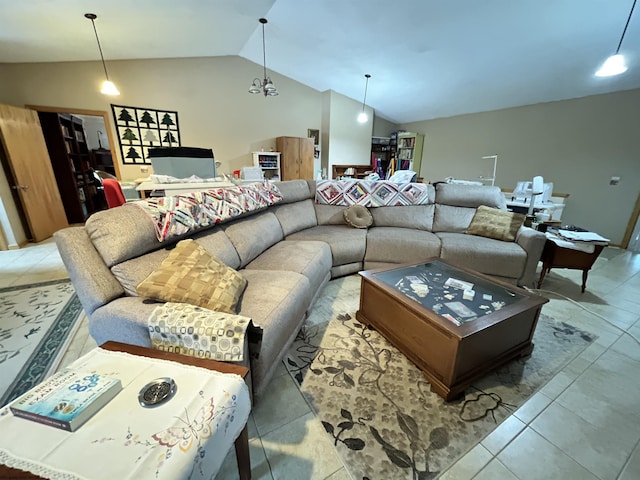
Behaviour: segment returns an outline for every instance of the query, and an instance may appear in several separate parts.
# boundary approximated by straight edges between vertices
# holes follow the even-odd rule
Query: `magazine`
[[[53,375],[27,392],[10,404],[10,409],[14,416],[20,417],[69,431],[73,431],[78,428],[112,399],[122,389],[121,380],[94,373],[88,373],[65,369]]]

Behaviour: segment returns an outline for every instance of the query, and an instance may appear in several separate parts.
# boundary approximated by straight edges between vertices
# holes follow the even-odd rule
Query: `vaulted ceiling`
[[[0,0],[0,63],[82,61],[99,59],[91,22],[83,17],[88,11],[99,15],[96,24],[106,60],[239,55],[262,66],[262,31],[258,19],[265,16],[269,22],[265,27],[267,68],[321,91],[332,90],[362,102],[366,72],[372,75],[366,103],[394,124],[640,88],[640,6],[634,13],[621,48],[631,68],[618,77],[598,78],[593,73],[616,48],[634,0],[228,0]],[[251,79],[241,78],[239,84],[248,88]]]

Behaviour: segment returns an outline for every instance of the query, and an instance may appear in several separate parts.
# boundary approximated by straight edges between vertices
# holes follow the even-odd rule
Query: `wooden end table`
[[[553,268],[565,268],[582,270],[582,279],[581,292],[584,293],[586,288],[586,283],[589,271],[606,245],[594,245],[594,251],[591,253],[559,246],[553,240],[547,239],[543,251],[541,258],[543,265],[537,287],[540,288],[547,273]]]
[[[99,347],[106,350],[123,352],[146,357],[172,361],[187,365],[205,368],[209,370],[240,375],[247,380],[248,368],[239,365],[198,358],[157,350],[150,348],[109,341]],[[248,439],[248,429],[246,425],[234,443],[240,480],[251,480],[251,470]],[[28,472],[8,467],[0,463],[0,479],[12,480],[19,479],[38,479],[42,478]]]
[[[366,325],[373,327],[419,368],[432,386],[432,390],[448,401],[458,397],[474,381],[501,365],[513,359],[530,355],[533,348],[532,340],[541,308],[549,300],[482,274],[455,266],[436,257],[418,264],[414,263],[361,272],[361,290],[360,307],[355,317]],[[451,287],[456,283],[449,278],[473,285],[473,297],[462,288]]]

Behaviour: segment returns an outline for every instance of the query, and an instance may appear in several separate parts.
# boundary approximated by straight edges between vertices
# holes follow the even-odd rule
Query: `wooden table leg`
[[[246,424],[244,428],[235,442],[235,449],[240,480],[251,480],[251,467],[249,450],[248,439],[248,428]]]
[[[544,279],[546,275],[550,270],[551,268],[549,267],[545,264],[543,264],[540,274],[539,280],[537,286],[537,287],[539,290],[541,286]]]
[[[588,269],[584,269],[582,272],[582,280],[581,293],[584,293],[585,291],[587,278],[588,276]]]

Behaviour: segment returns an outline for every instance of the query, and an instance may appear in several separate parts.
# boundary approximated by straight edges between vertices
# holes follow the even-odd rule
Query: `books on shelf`
[[[101,409],[105,405],[123,388],[119,379],[94,373],[79,372],[74,370],[65,369],[55,374],[27,392],[10,404],[10,409],[14,416],[23,418],[54,427],[69,431],[74,431]]]

